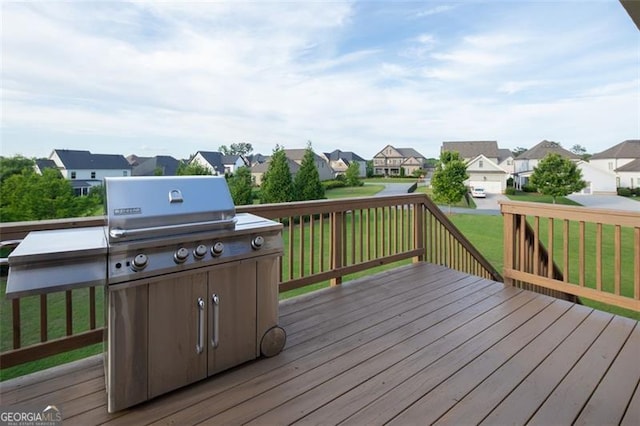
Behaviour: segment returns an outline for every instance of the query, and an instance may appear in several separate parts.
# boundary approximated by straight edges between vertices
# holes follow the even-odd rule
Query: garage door
[[[470,181],[469,186],[473,188],[474,187],[479,187],[484,188],[485,192],[493,194],[498,194],[502,193],[501,182],[483,181]]]

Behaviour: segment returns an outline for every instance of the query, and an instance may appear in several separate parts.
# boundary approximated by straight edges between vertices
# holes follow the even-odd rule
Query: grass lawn
[[[372,196],[384,189],[384,185],[367,184],[362,186],[356,187],[349,187],[331,189],[324,192],[327,199],[349,198],[356,197],[363,197]]]
[[[471,197],[463,197],[462,200],[457,203],[452,205],[452,207],[471,208],[476,208],[476,205]],[[433,198],[433,191],[431,187],[423,186],[418,186],[415,191],[415,193],[422,193],[426,194],[431,198]]]
[[[510,200],[517,201],[533,202],[553,204],[553,198],[550,196],[537,193],[531,193],[518,191],[515,195],[506,195]],[[563,205],[572,205],[579,206],[582,205],[567,198],[563,197],[556,197],[556,204]]]
[[[414,177],[409,178],[391,177],[378,177],[376,178],[366,178],[362,180],[366,183],[403,183],[412,184],[418,179]]]

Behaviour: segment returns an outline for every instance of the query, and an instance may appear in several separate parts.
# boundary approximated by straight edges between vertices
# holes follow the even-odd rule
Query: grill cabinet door
[[[149,284],[149,397],[151,398],[206,377],[207,373],[207,323],[206,319],[207,297],[207,272],[198,273],[179,273],[172,276]],[[198,303],[201,298],[202,306]]]
[[[209,313],[208,317],[209,327],[209,339],[208,374],[211,375],[247,361],[256,358],[256,260],[249,259],[215,267],[209,273],[209,292],[208,299]],[[217,297],[217,306],[214,301]]]

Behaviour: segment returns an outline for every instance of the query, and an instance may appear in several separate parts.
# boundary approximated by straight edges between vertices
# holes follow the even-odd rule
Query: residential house
[[[640,140],[626,140],[604,151],[595,154],[589,159],[589,163],[596,168],[613,173],[615,177],[615,187],[627,187],[632,188],[640,186],[640,177],[637,172],[637,166],[629,163],[636,163],[640,158]]]
[[[292,176],[294,178],[302,163],[306,149],[285,149],[284,151]],[[314,162],[321,181],[333,179],[334,175],[334,172],[327,161],[322,157],[314,153]],[[267,160],[261,163],[257,163],[251,167],[251,172],[255,185],[261,185],[263,174],[267,171],[270,160],[269,156]]]
[[[359,168],[359,172],[358,176],[362,178],[366,177],[366,160],[354,153],[348,151],[346,152],[337,149],[330,153],[323,153],[325,159],[334,172],[334,177],[345,174],[350,164],[354,162],[358,163]]]
[[[223,155],[222,153],[218,152],[198,151],[195,156],[191,159],[190,163],[198,164],[210,170],[213,175],[222,175],[230,173],[232,174],[238,169],[236,168],[245,166],[245,160],[239,155]]]
[[[152,176],[156,175],[165,176],[175,176],[180,163],[180,161],[171,156],[166,156],[162,155],[144,159],[139,163],[133,166],[132,173],[133,176]]]
[[[333,179],[334,177],[334,172],[325,159],[318,155],[314,153],[314,162],[318,171],[319,175],[321,181]],[[307,149],[285,149],[284,151],[287,158],[291,160],[301,166],[306,150]],[[292,175],[296,174],[292,170]]]
[[[621,187],[636,188],[640,187],[640,158],[638,158],[620,167],[615,170],[616,174],[616,183],[617,187]]]
[[[56,169],[57,170],[58,168],[56,164],[53,160],[47,159],[36,159],[34,168],[36,172],[37,173],[41,175],[42,175],[43,171],[48,168]]]
[[[265,173],[268,169],[270,161],[270,157],[267,161],[261,163],[257,163],[250,168],[251,173],[253,182],[255,185],[260,186]],[[293,179],[300,168],[300,165],[291,159],[287,158],[287,162]]]
[[[153,157],[141,157],[134,154],[129,154],[126,158],[130,165],[133,167],[140,165],[143,162]]]
[[[581,194],[616,194],[616,176],[614,172],[596,167],[587,161],[581,160],[577,162],[577,167],[581,170],[582,178],[587,184],[585,188],[579,192]]]
[[[519,155],[514,160],[514,169],[515,187],[520,188],[526,185],[537,164],[549,154],[554,153],[577,162],[581,160],[579,156],[563,148],[559,143],[547,140],[543,140],[538,144]]]
[[[426,158],[421,154],[412,148],[396,148],[391,145],[388,145],[373,157],[374,174],[378,175],[393,176],[410,176],[417,170],[424,170]]]
[[[102,184],[103,178],[108,177],[131,176],[131,166],[124,156],[112,154],[93,154],[89,151],[75,150],[55,149],[48,158],[54,162],[64,178],[70,180],[72,186],[76,195],[87,195],[92,187]]]
[[[484,189],[486,193],[492,193],[499,194],[505,192],[507,180],[514,174],[514,160],[513,155],[509,149],[502,149],[498,147],[497,141],[451,141],[449,142],[443,142],[441,152],[458,152],[461,159],[466,162],[469,179],[464,183],[471,188],[479,187]]]

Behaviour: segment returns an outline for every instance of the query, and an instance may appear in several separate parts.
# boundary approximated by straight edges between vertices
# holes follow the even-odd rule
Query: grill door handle
[[[212,305],[213,309],[212,322],[213,331],[212,332],[211,344],[213,348],[217,348],[219,343],[219,302],[220,304],[219,298],[217,294],[212,294]]]
[[[197,354],[201,354],[204,349],[204,323],[205,321],[204,316],[205,312],[204,307],[205,309],[205,303],[203,298],[197,298],[197,306],[199,311],[198,316],[198,326],[197,324],[198,332],[198,341],[196,346],[196,350]]]

